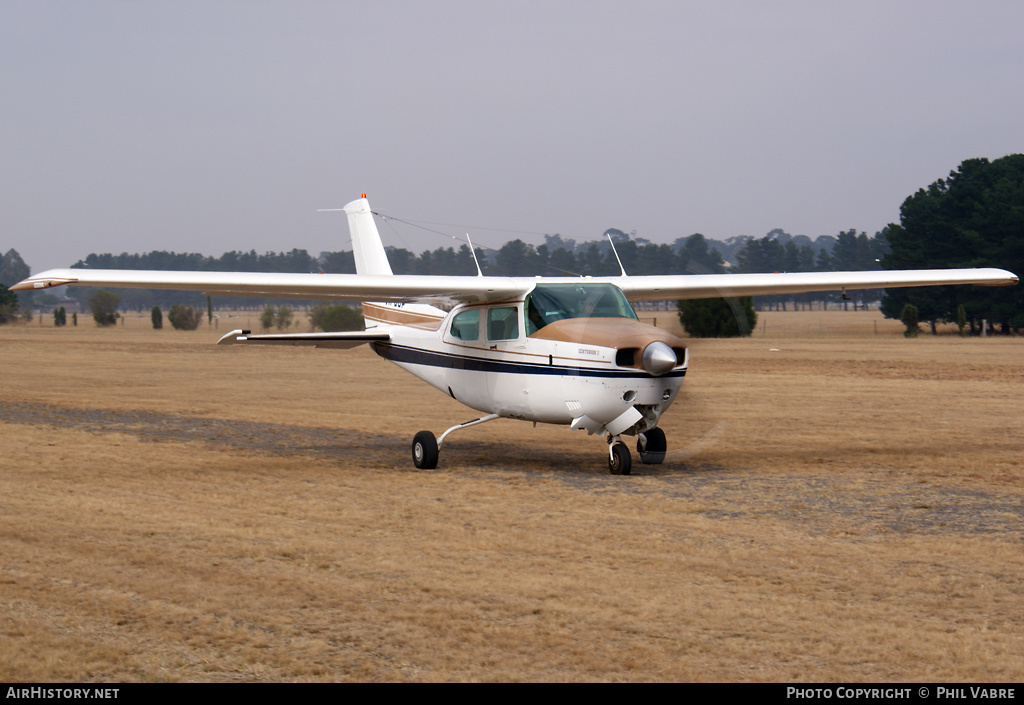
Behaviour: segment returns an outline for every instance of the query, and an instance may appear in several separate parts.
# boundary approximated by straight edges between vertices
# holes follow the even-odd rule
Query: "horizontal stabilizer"
[[[312,333],[260,335],[252,335],[250,331],[236,329],[225,335],[218,341],[218,345],[231,345],[245,343],[273,345],[306,346],[325,348],[350,349],[366,343],[375,342],[386,342],[390,340],[390,335],[386,332],[370,331],[372,330]]]

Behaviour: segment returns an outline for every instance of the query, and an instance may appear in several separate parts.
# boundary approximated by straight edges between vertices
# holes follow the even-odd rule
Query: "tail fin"
[[[343,210],[347,213],[357,275],[389,275],[393,274],[365,194],[361,198],[346,205]],[[385,303],[363,302],[362,306],[365,327],[369,328],[380,326],[404,325],[436,330],[442,322],[445,312],[430,305],[417,303]]]
[[[358,274],[389,275],[393,273],[388,260],[368,202],[364,193],[363,197],[348,204],[343,208],[347,215],[352,242],[356,270]]]

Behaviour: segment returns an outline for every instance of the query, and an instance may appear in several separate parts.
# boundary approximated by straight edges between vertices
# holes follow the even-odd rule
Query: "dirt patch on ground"
[[[522,448],[503,443],[468,441],[446,447],[445,472],[541,473],[581,490],[706,502],[709,508],[701,514],[710,518],[770,517],[798,523],[817,532],[834,532],[839,525],[852,532],[949,533],[999,534],[1016,541],[1024,541],[1024,502],[1022,498],[958,487],[929,487],[919,482],[907,483],[894,476],[858,481],[855,486],[841,478],[798,475],[760,477],[755,469],[730,469],[699,462],[636,467],[636,477],[656,477],[658,482],[632,482],[625,478],[610,477],[592,456]],[[358,456],[361,465],[389,469],[408,464],[409,442],[400,436],[367,436],[357,431],[210,418],[185,417],[142,410],[80,409],[16,402],[0,405],[0,421],[80,430],[98,434],[124,433],[150,443],[199,443],[255,454],[269,454],[281,457],[324,459],[343,464]],[[743,507],[733,511],[721,507]]]

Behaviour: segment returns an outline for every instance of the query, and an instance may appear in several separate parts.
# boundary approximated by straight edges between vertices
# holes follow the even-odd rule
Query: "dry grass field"
[[[87,319],[76,328],[34,324],[0,329],[0,681],[1024,681],[1024,339],[908,338],[876,312],[765,313],[750,339],[694,341],[682,397],[663,420],[671,453],[665,466],[634,465],[634,476],[610,477],[601,440],[559,428],[502,420],[453,435],[436,471],[412,470],[408,446],[417,429],[441,430],[475,415],[369,352],[214,347],[220,331],[152,331],[147,316],[101,331]]]

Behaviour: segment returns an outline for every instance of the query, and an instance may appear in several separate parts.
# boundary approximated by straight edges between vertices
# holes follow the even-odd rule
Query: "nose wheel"
[[[617,440],[613,440],[610,447],[609,464],[610,473],[614,475],[629,475],[631,472],[631,456],[628,447],[623,443]]]
[[[637,449],[641,462],[645,464],[661,464],[664,460],[666,452],[666,436],[660,428],[655,427],[639,435],[637,443]],[[631,456],[628,448],[621,440],[619,436],[609,436],[609,470],[612,475],[631,475]]]

